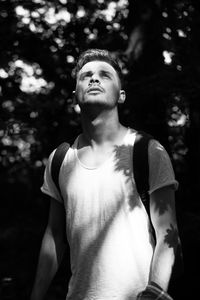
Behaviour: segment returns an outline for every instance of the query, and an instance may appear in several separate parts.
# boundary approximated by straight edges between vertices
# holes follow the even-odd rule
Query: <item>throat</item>
[[[91,139],[86,139],[83,134],[79,136],[77,146],[77,157],[80,163],[91,168],[96,168],[100,166],[115,154],[116,146],[122,145],[128,132],[128,129],[122,126],[121,126],[119,130],[114,134],[113,132],[110,138],[107,137],[103,139],[99,143],[95,140]]]
[[[112,142],[118,134],[120,130],[121,125],[119,122],[118,118],[114,112],[108,111],[104,111],[102,112],[96,116],[93,115],[93,118],[89,117],[89,114],[85,115],[84,112],[81,117],[83,132],[83,136],[86,141],[86,143],[90,144],[92,146],[93,143],[99,145],[104,144],[104,142]]]

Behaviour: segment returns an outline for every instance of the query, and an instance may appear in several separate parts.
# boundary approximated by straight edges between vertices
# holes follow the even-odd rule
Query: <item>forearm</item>
[[[154,251],[153,259],[152,260],[149,278],[149,281],[147,287],[141,292],[137,295],[137,300],[145,300],[143,299],[154,300],[160,299],[167,300],[173,300],[167,292],[169,282],[171,275],[172,269],[174,262],[174,256],[173,249],[168,247],[164,242],[158,242]]]
[[[34,284],[31,296],[31,300],[42,300],[44,297],[52,280],[58,269],[64,250],[64,244],[60,241],[55,239],[52,234],[48,227],[43,238],[40,252],[38,265]]]
[[[174,263],[175,258],[174,253],[174,248],[171,248],[163,241],[157,243],[154,253],[151,265],[149,280],[149,283],[153,282],[157,284],[165,291],[167,291]]]

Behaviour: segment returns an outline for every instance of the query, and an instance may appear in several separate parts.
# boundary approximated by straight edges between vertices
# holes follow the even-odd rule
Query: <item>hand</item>
[[[146,289],[138,294],[137,299],[138,300],[169,300],[173,300],[169,295],[169,294],[163,291],[163,290],[152,285],[148,285]]]

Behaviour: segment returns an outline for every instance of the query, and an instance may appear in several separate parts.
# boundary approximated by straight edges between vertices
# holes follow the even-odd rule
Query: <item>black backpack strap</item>
[[[137,190],[145,206],[149,199],[149,192],[148,194],[149,188],[149,170],[148,153],[148,149],[149,141],[154,138],[150,135],[142,131],[138,131],[136,135],[136,138],[133,149],[133,167],[134,177],[136,185]]]
[[[52,160],[51,169],[51,175],[55,185],[57,188],[60,194],[61,194],[59,183],[59,173],[61,165],[66,154],[70,146],[71,145],[65,142],[61,144],[57,147],[57,148],[55,152]]]
[[[148,190],[149,192],[149,168],[148,151],[149,141],[154,138],[150,135],[142,131],[138,131],[136,135],[135,144],[134,142],[133,151],[133,170],[136,187],[144,206],[149,217],[149,219],[151,226],[152,233],[155,240],[155,233],[152,222],[151,221],[150,210],[149,195]]]

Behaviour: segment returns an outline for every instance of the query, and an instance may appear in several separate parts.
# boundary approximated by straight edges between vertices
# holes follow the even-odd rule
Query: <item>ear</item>
[[[72,94],[73,95],[72,98],[73,100],[72,101],[74,109],[75,112],[79,114],[81,111],[80,107],[77,101],[76,95],[76,91],[73,91]]]
[[[78,104],[77,103],[76,95],[76,91],[74,90],[72,93],[73,106],[74,105]]]
[[[124,103],[126,98],[126,94],[124,90],[120,90],[120,95],[119,96],[118,103],[123,104]]]
[[[79,105],[77,104],[75,105],[74,106],[74,111],[78,114],[82,113],[81,112],[81,109]]]

